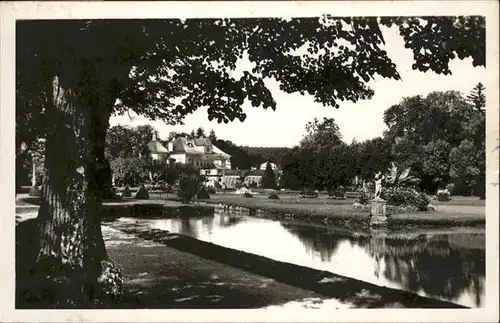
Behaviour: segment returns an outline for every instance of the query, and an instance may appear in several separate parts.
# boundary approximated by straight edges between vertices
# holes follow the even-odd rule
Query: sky
[[[404,42],[395,27],[382,29],[386,43],[385,50],[396,65],[401,77],[400,81],[378,77],[368,83],[375,93],[372,99],[355,102],[339,102],[340,108],[326,107],[319,103],[315,103],[312,95],[290,94],[281,91],[275,81],[265,82],[277,103],[276,111],[253,107],[248,103],[244,103],[243,110],[248,115],[244,123],[236,120],[227,124],[209,121],[206,108],[201,108],[186,117],[183,125],[171,126],[159,121],[152,121],[144,117],[130,113],[131,118],[126,114],[122,116],[113,116],[110,121],[111,126],[119,124],[134,126],[149,124],[158,130],[160,139],[166,139],[170,131],[187,132],[202,126],[207,133],[213,129],[218,138],[229,140],[241,146],[278,147],[292,147],[298,144],[305,134],[305,126],[308,121],[325,117],[334,118],[339,127],[343,140],[349,144],[353,139],[360,141],[381,136],[386,127],[383,121],[383,112],[406,96],[425,95],[434,91],[456,90],[466,94],[479,82],[486,83],[486,67],[473,67],[471,58],[463,60],[456,59],[450,62],[451,75],[445,76],[430,72],[425,73],[412,70],[413,55],[410,49],[404,48]]]

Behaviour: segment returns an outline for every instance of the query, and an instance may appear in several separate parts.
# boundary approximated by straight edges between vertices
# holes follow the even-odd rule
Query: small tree
[[[205,132],[203,128],[201,127],[199,127],[196,131],[196,137],[205,137]]]
[[[191,200],[195,197],[203,185],[204,179],[201,175],[193,173],[181,173],[179,181],[179,189],[177,194],[183,204],[189,204]]]
[[[122,197],[131,197],[132,195],[130,191],[130,189],[129,185],[126,185],[124,190],[122,194]]]
[[[484,86],[480,81],[471,91],[469,95],[467,96],[467,100],[479,111],[484,111],[486,104],[486,97],[485,92],[486,88]]]
[[[209,135],[209,139],[214,143],[217,141],[217,137],[214,130],[211,130]]]
[[[276,177],[274,172],[271,166],[271,163],[268,161],[266,165],[266,169],[262,178],[262,186],[263,188],[272,189],[276,189]]]
[[[386,175],[385,181],[390,187],[409,186],[419,181],[418,179],[410,175],[411,167],[403,168],[398,167],[397,163],[391,162],[391,166],[388,170],[388,172]]]
[[[198,191],[197,195],[197,199],[210,199],[210,195],[208,189],[204,186],[203,185],[199,191]]]
[[[136,199],[149,199],[149,194],[147,190],[144,185],[141,185],[141,186],[137,192],[135,198]]]

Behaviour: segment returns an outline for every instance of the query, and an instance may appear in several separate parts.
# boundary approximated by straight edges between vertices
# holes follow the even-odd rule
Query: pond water
[[[471,307],[484,307],[485,289],[485,234],[480,230],[464,233],[460,231],[409,232],[400,234],[355,234],[343,230],[303,224],[286,221],[278,221],[228,213],[217,213],[213,216],[185,219],[142,219],[122,218],[121,221],[134,221],[146,222],[150,227],[190,236],[204,241],[281,261],[326,271],[383,286],[410,291],[421,295],[444,300]]]

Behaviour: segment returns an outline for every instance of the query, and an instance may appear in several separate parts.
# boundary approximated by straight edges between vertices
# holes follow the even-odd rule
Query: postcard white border
[[[317,1],[241,2],[144,2],[1,2],[0,7],[1,56],[0,63],[0,109],[0,152],[1,186],[0,195],[1,215],[0,219],[1,237],[1,296],[0,311],[2,321],[45,322],[79,321],[100,322],[108,321],[115,322],[234,322],[238,321],[253,322],[268,321],[365,322],[430,322],[435,321],[458,322],[497,322],[499,318],[498,277],[498,227],[498,199],[499,187],[489,184],[498,180],[494,172],[498,171],[499,157],[498,142],[499,130],[499,81],[498,77],[499,65],[498,20],[499,6],[497,1]],[[14,310],[14,244],[15,208],[14,167],[15,97],[15,20],[21,19],[156,18],[191,18],[240,17],[298,17],[317,16],[322,14],[330,14],[337,16],[481,15],[486,16],[487,28],[487,59],[488,79],[484,82],[487,89],[487,142],[486,146],[487,166],[486,177],[487,181],[486,262],[486,306],[480,309],[440,310],[406,309],[374,310],[216,310]]]

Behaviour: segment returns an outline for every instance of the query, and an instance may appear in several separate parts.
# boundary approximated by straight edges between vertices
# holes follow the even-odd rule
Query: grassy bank
[[[368,226],[369,218],[369,211],[352,208],[353,199],[335,200],[322,197],[314,199],[299,198],[291,195],[281,196],[279,200],[268,199],[266,195],[256,195],[251,198],[246,198],[240,195],[230,194],[225,195],[219,194],[211,195],[210,199],[201,201],[209,205],[183,205],[172,195],[167,198],[151,194],[151,200],[136,200],[132,198],[127,198],[120,201],[107,201],[103,202],[106,217],[127,216],[133,217],[164,216],[197,216],[212,215],[214,211],[213,206],[221,204],[249,209],[253,215],[278,219],[292,219],[324,224],[336,225],[350,228],[354,226],[364,228]],[[429,212],[421,212],[389,214],[388,225],[395,228],[405,226],[429,227],[442,226],[446,227],[461,226],[485,226],[485,211],[484,200],[467,197],[456,197],[452,201],[446,202],[432,201],[435,211]],[[17,200],[16,204],[21,212],[32,211],[29,206],[38,204],[39,198],[23,197]],[[256,209],[262,212],[255,213]]]
[[[275,305],[280,305],[289,302],[302,302],[311,299],[321,302],[326,297],[305,289],[295,287],[239,269],[150,241],[103,226],[103,232],[109,257],[124,266],[126,295],[118,307],[124,308],[258,308]]]
[[[302,199],[289,197],[278,200],[272,200],[264,196],[257,195],[250,199],[239,195],[223,195],[215,194],[208,200],[202,201],[211,204],[221,204],[246,208],[254,210],[262,210],[265,214],[275,217],[304,219],[316,222],[338,224],[367,224],[369,217],[369,212],[352,208],[353,200],[336,200],[324,198],[312,199]],[[388,226],[418,225],[423,226],[470,226],[485,225],[485,207],[480,205],[466,205],[467,199],[462,199],[459,206],[451,202],[442,202],[434,207],[436,211],[389,214]],[[477,204],[481,202],[473,202]]]
[[[157,199],[141,200],[137,200],[133,198],[122,198],[118,200],[113,200],[103,201],[103,218],[132,217],[139,217],[143,218],[152,217],[195,217],[212,216],[214,213],[214,207],[210,205],[203,205],[191,204],[187,205],[175,200]],[[28,213],[37,213],[39,206],[40,199],[36,197],[21,196],[16,199],[16,215],[20,215]]]
[[[189,237],[170,233],[166,231],[151,229],[146,226],[133,223],[126,223],[115,222],[107,224],[115,229],[138,236],[143,239],[154,241],[175,249],[186,252],[236,268],[275,280],[285,284],[309,290],[328,297],[337,299],[342,303],[357,308],[374,308],[393,307],[416,308],[461,308],[461,306],[451,303],[424,297],[404,291],[383,287],[324,271],[282,262],[205,242]]]
[[[155,199],[145,200],[123,199],[125,200],[114,202],[107,202],[103,203],[103,218],[132,217],[146,218],[149,217],[162,217],[166,218],[177,217],[194,217],[213,216],[214,212],[214,207],[209,205],[183,204],[177,201]]]

